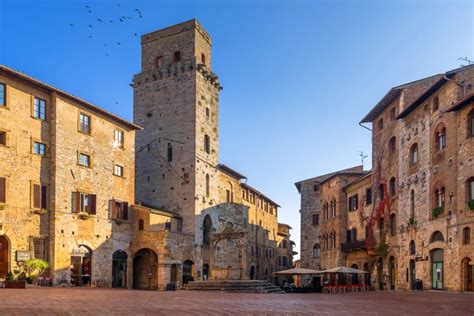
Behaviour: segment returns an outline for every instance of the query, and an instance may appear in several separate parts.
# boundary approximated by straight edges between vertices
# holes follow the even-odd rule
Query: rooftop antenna
[[[459,60],[467,63],[467,65],[461,64],[463,65],[459,65],[462,67],[467,66],[473,64],[474,64],[474,61],[471,60],[466,57],[462,57],[457,59]]]
[[[358,151],[359,155],[361,158],[362,166],[364,166],[364,161],[367,157],[368,159],[368,155],[364,155],[364,152],[362,151]]]

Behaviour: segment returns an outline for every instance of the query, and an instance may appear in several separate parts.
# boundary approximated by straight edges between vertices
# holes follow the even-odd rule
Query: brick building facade
[[[474,155],[474,109],[473,104],[474,66],[468,66],[392,88],[360,123],[372,123],[372,172],[344,187],[348,206],[345,210],[347,214],[347,240],[351,235],[350,241],[342,245],[342,249],[346,254],[346,266],[368,267],[371,272],[370,282],[376,289],[413,289],[417,279],[422,280],[425,288],[458,291],[474,291],[473,260],[474,247],[471,238],[474,227],[474,169],[472,159]],[[318,268],[310,258],[311,249],[305,241],[315,229],[309,227],[306,206],[314,202],[315,197],[300,189],[302,202],[302,266]]]

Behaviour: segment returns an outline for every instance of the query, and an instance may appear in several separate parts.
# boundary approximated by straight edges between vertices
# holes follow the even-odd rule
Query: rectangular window
[[[33,152],[34,154],[44,156],[46,153],[46,144],[40,142],[34,141],[33,146]]]
[[[319,225],[319,214],[313,214],[312,217],[312,224],[315,225]]]
[[[0,203],[6,203],[6,178],[2,177],[0,177]]]
[[[33,254],[35,259],[40,259],[47,260],[47,253],[46,248],[47,244],[46,243],[46,239],[44,238],[38,237],[40,238],[34,237],[32,238]]]
[[[85,114],[81,113],[80,112],[79,121],[79,131],[86,134],[90,134],[91,130],[91,117]]]
[[[96,213],[96,195],[94,194],[90,194],[79,192],[72,192],[72,206],[71,204],[72,213],[87,213],[93,215],[97,214]]]
[[[123,166],[122,166],[115,164],[114,167],[114,175],[121,177],[123,177]]]
[[[83,166],[90,167],[91,161],[90,156],[86,154],[80,153],[79,152],[78,160],[78,164]]]
[[[119,130],[114,130],[114,137],[115,143],[118,147],[119,148],[124,148],[124,132]]]
[[[180,51],[176,51],[175,53],[174,51],[174,62],[177,62],[181,60],[181,53]]]
[[[115,200],[109,200],[109,210],[110,218],[114,219],[127,220],[129,219],[128,203]]]
[[[354,211],[358,209],[358,195],[354,195],[349,198],[349,211]]]
[[[166,230],[170,231],[171,229],[171,221],[167,221],[166,223],[165,221],[165,230]]]
[[[47,119],[46,118],[46,101],[35,97],[34,100],[34,106],[33,113],[33,117],[43,120]]]
[[[371,205],[372,203],[372,190],[371,188],[367,188],[366,191],[366,199],[365,204],[367,205]]]
[[[7,132],[3,131],[0,131],[0,145],[6,146],[7,144]]]
[[[35,209],[47,209],[47,187],[43,185],[35,184],[33,184],[32,189],[32,207]]]
[[[0,106],[6,106],[6,88],[5,84],[1,84],[0,82]]]
[[[313,188],[314,192],[319,192],[320,190],[320,185],[318,184],[314,184]]]

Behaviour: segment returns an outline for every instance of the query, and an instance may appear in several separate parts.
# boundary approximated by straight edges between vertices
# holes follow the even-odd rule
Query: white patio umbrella
[[[279,271],[274,273],[274,275],[309,275],[320,274],[321,272],[321,271],[309,269],[301,268],[293,268],[291,269]]]

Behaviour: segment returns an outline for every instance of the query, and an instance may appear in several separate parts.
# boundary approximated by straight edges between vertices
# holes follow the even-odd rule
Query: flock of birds
[[[96,23],[100,24],[103,23],[116,23],[123,23],[127,21],[135,18],[139,18],[139,19],[143,18],[143,15],[140,9],[135,8],[134,11],[134,15],[136,16],[121,16],[117,18],[113,19],[109,19],[97,18],[95,19]],[[94,24],[87,24],[88,28],[90,32],[88,36],[89,40],[93,38],[92,32],[94,28]],[[107,47],[109,51],[111,47],[111,46],[115,45],[120,46],[122,42],[116,42],[115,44],[109,43],[104,43],[104,47]],[[93,14],[92,7],[88,5],[84,5],[85,9],[87,10],[88,14]],[[73,23],[69,23],[70,27],[77,27],[79,26]],[[105,54],[106,56],[110,56],[110,52],[106,52]],[[134,32],[134,37],[138,36],[138,34]],[[122,5],[118,4],[115,6],[119,7]]]

